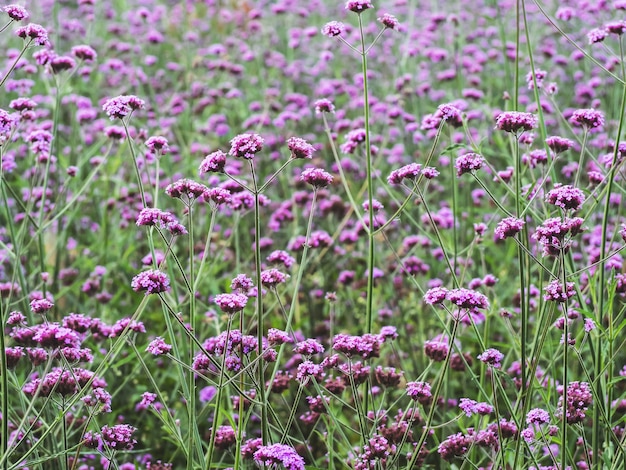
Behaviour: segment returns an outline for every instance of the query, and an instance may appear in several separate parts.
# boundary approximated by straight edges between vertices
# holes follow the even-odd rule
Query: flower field
[[[58,470],[271,469],[617,469],[626,466],[626,217],[624,213],[626,144],[625,0],[469,0],[442,4],[420,0],[184,0],[43,0],[0,6],[0,39],[4,56],[0,70],[0,469]]]

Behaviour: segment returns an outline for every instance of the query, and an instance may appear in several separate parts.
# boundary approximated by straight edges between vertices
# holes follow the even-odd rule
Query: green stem
[[[374,275],[373,275],[375,259],[374,242],[374,228],[373,193],[372,160],[370,137],[370,118],[367,67],[367,59],[363,27],[363,23],[360,13],[358,19],[361,47],[361,56],[363,83],[364,113],[366,164],[366,173],[368,196],[369,209],[368,213],[369,219],[369,226],[367,232],[368,237],[367,280],[366,321],[366,333],[371,333],[373,324],[373,305]]]
[[[257,294],[256,299],[256,320],[259,362],[257,367],[258,373],[258,385],[257,390],[261,411],[261,421],[262,441],[265,446],[269,441],[269,429],[267,403],[265,397],[264,363],[263,354],[263,310],[261,274],[261,247],[259,242],[261,237],[260,209],[259,192],[258,184],[252,160],[250,160],[250,166],[252,177],[254,190],[255,208],[254,214],[255,222],[255,263]]]

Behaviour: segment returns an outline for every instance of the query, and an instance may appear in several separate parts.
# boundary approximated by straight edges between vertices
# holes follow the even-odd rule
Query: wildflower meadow
[[[6,470],[417,469],[626,469],[626,200],[626,121],[626,0],[347,0],[19,0],[0,6],[0,469]]]

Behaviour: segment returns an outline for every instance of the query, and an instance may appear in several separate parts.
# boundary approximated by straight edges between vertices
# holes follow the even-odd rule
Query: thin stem
[[[249,159],[253,183],[255,206],[254,214],[255,222],[255,230],[254,234],[255,238],[255,263],[257,294],[256,299],[256,320],[259,364],[258,365],[258,385],[257,389],[261,412],[261,421],[262,441],[265,446],[269,441],[269,429],[267,403],[265,397],[265,386],[264,373],[265,371],[263,355],[263,310],[261,274],[261,244],[259,243],[261,236],[259,189],[254,168],[253,161]]]
[[[366,174],[369,210],[368,212],[369,220],[369,226],[367,231],[368,241],[367,270],[367,289],[366,312],[366,333],[371,333],[373,324],[373,317],[374,265],[375,261],[374,240],[373,182],[372,171],[372,158],[370,138],[370,118],[367,67],[367,60],[363,27],[363,23],[360,13],[358,19],[361,47],[361,54],[363,85],[364,111],[365,140],[366,162]]]

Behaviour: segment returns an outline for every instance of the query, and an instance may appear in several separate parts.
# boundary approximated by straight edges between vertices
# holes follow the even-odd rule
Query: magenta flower
[[[170,281],[166,274],[158,270],[148,270],[138,274],[132,279],[131,286],[135,292],[145,292],[146,295],[159,293],[168,291],[170,287]]]
[[[399,26],[399,22],[396,17],[390,14],[385,13],[383,16],[378,18],[377,20],[381,23],[382,23],[385,28],[397,30]]]
[[[166,343],[162,337],[157,337],[147,346],[146,351],[156,356],[166,354],[170,352],[172,348],[172,346]]]
[[[513,237],[522,230],[525,224],[524,220],[513,217],[507,217],[499,222],[496,227],[494,231],[495,237],[502,240],[508,238]]]
[[[565,210],[579,210],[585,199],[583,191],[570,185],[557,185],[550,191],[549,191],[546,197],[546,202],[552,204]]]
[[[455,167],[457,171],[457,176],[459,177],[467,173],[471,173],[480,169],[484,164],[484,159],[481,155],[474,153],[468,153],[458,157],[455,163]]]
[[[605,122],[604,116],[602,112],[592,108],[587,109],[581,109],[575,110],[570,118],[570,122],[575,125],[586,128],[591,129],[599,128],[603,126]]]
[[[145,106],[145,102],[134,95],[121,95],[108,100],[103,104],[102,108],[112,121],[116,119],[122,119],[125,117],[130,115],[134,110],[143,109]]]
[[[504,358],[504,354],[494,348],[489,348],[477,357],[480,361],[492,367],[497,368],[501,368],[501,362]]]
[[[224,172],[224,167],[225,169],[227,155],[223,152],[221,150],[217,150],[204,158],[199,167],[199,171],[200,175],[211,172],[220,173]]]
[[[31,23],[27,25],[19,28],[14,33],[20,38],[25,39],[30,38],[35,45],[46,46],[50,43],[49,42],[47,30],[40,25],[35,23]]]
[[[29,18],[29,14],[27,10],[23,7],[15,4],[11,4],[3,7],[3,11],[14,21],[18,22]]]
[[[335,112],[335,108],[333,104],[330,100],[323,98],[318,100],[317,100],[314,105],[316,114],[329,113],[333,113]]]
[[[308,168],[303,170],[300,176],[300,180],[314,187],[315,189],[324,188],[333,182],[333,177],[329,173],[322,169],[318,168]]]
[[[265,446],[261,445],[254,453],[254,460],[259,464],[266,465],[271,468],[275,465],[281,465],[287,470],[305,470],[305,461],[292,447],[282,444],[273,444]]]
[[[239,293],[225,293],[216,295],[214,301],[220,308],[224,312],[228,314],[233,314],[244,309],[247,303],[248,299],[246,295]]]
[[[230,142],[231,144],[231,148],[229,152],[229,155],[236,157],[250,160],[259,152],[263,149],[264,140],[259,134],[246,134],[248,133],[235,136]]]
[[[287,140],[287,144],[288,148],[291,152],[291,158],[296,159],[312,159],[315,148],[305,140],[301,138],[297,137],[292,137]]]
[[[324,36],[330,37],[334,37],[339,36],[345,31],[345,26],[342,22],[336,21],[332,21],[327,23],[322,27],[321,32]]]
[[[368,9],[374,8],[371,2],[367,0],[348,0],[345,5],[345,9],[359,14]]]
[[[137,429],[127,424],[120,424],[110,427],[106,425],[102,428],[101,433],[102,442],[109,447],[116,450],[132,450],[137,441],[131,437]]]
[[[529,131],[537,127],[538,121],[535,115],[530,113],[510,111],[508,112],[503,112],[498,115],[496,119],[496,128],[503,131],[517,134],[521,131]]]

